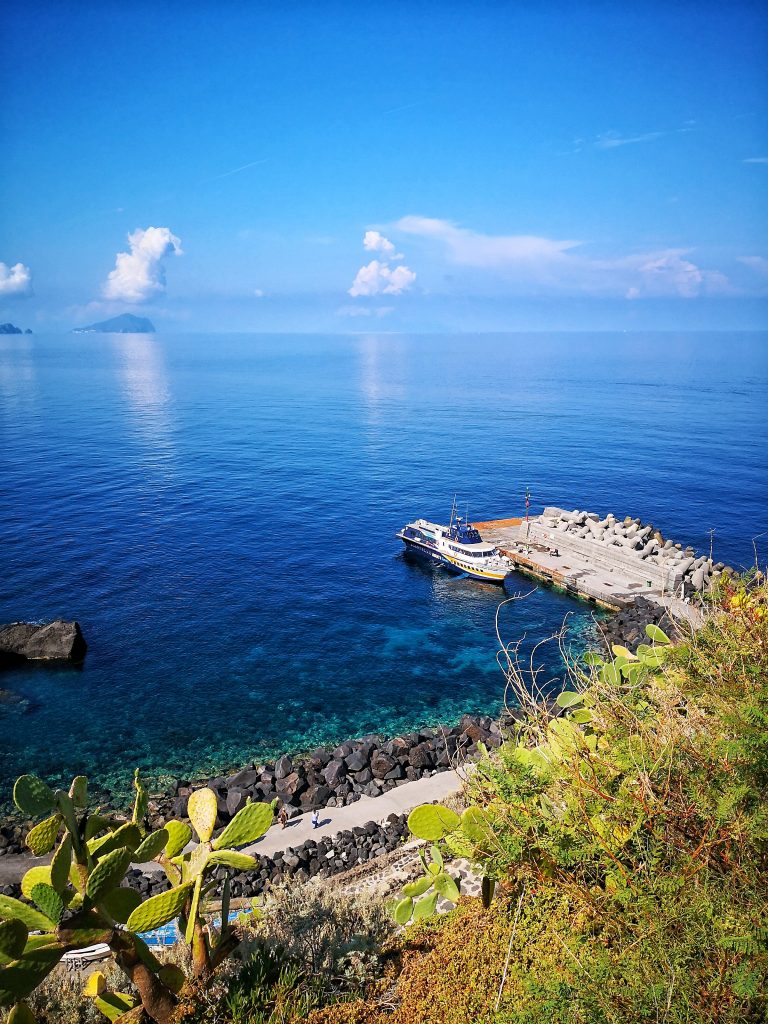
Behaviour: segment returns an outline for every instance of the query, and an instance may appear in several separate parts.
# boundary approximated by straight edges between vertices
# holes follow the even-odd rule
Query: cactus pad
[[[117,992],[105,992],[103,995],[95,997],[94,1004],[107,1019],[113,1022],[118,1021],[122,1016],[137,1005],[137,1000],[132,996]]]
[[[145,901],[132,912],[127,921],[127,926],[130,931],[139,932],[150,931],[167,923],[180,914],[189,895],[193,884],[188,882],[177,887],[152,897]]]
[[[49,919],[57,924],[61,919],[64,908],[64,904],[62,898],[51,885],[44,882],[39,882],[31,890],[31,899]]]
[[[32,899],[31,893],[34,886],[41,882],[52,884],[51,874],[52,870],[50,866],[46,865],[39,865],[29,869],[22,878],[21,885],[22,894],[28,899]]]
[[[11,1010],[7,1019],[7,1024],[36,1024],[36,1018],[27,1004],[23,1002],[15,1005]]]
[[[417,902],[413,909],[413,920],[419,920],[426,919],[434,914],[437,905],[438,891],[434,891],[429,895],[424,897]]]
[[[57,892],[63,893],[67,885],[71,863],[72,847],[70,835],[66,835],[55,852],[50,865],[50,883]]]
[[[102,898],[101,905],[106,913],[117,922],[125,925],[132,912],[141,904],[141,895],[135,890],[127,887],[119,886],[110,891]]]
[[[97,971],[90,975],[83,989],[83,995],[89,998],[95,998],[103,994],[107,987],[106,978],[102,972]]]
[[[24,951],[29,933],[27,926],[20,919],[11,919],[0,923],[0,963],[7,962],[18,958]]]
[[[132,822],[126,822],[118,828],[104,836],[92,839],[87,843],[90,853],[103,855],[119,848],[127,848],[134,852],[143,840],[139,827]]]
[[[60,961],[65,949],[60,944],[43,946],[28,952],[1,970],[0,975],[0,1005],[8,1005],[26,997],[47,977]]]
[[[267,832],[273,821],[274,816],[271,804],[261,803],[251,803],[245,805],[233,818],[213,844],[215,850],[231,847],[236,847],[254,842]]]
[[[174,819],[167,822],[164,827],[169,837],[165,849],[165,853],[168,858],[172,858],[178,855],[184,848],[191,838],[191,828],[184,823]]]
[[[50,931],[55,927],[54,922],[38,911],[17,899],[0,894],[0,919],[9,919],[14,918],[20,920],[31,930]]]
[[[254,857],[232,850],[221,850],[210,853],[207,859],[208,864],[222,865],[226,867],[230,867],[240,871],[253,869],[257,862]]]
[[[77,808],[85,808],[87,801],[87,776],[76,776],[72,781],[69,792],[70,799]]]
[[[188,816],[201,842],[208,842],[215,828],[217,813],[217,796],[211,788],[203,788],[192,793],[189,798],[188,805]]]
[[[94,910],[81,911],[61,924],[57,930],[57,935],[60,943],[68,950],[81,948],[98,943],[109,943],[113,936],[113,928]]]
[[[445,872],[442,872],[434,878],[434,888],[437,893],[449,901],[455,904],[459,898],[459,890],[453,878]]]
[[[408,816],[408,826],[413,835],[419,838],[432,841],[441,839],[447,834],[456,830],[461,822],[458,815],[442,805],[425,804],[415,808]]]
[[[415,881],[403,885],[402,890],[404,896],[412,899],[423,895],[432,886],[432,877],[424,876]]]
[[[55,844],[61,824],[61,818],[59,814],[54,814],[35,825],[26,836],[26,844],[37,857],[49,853]]]
[[[23,812],[36,817],[52,810],[55,799],[55,794],[43,781],[32,775],[24,775],[18,778],[14,786],[13,795],[14,804]]]
[[[645,626],[645,634],[655,643],[666,645],[670,644],[670,639],[658,626],[652,623],[650,623]]]
[[[168,832],[164,827],[148,835],[144,840],[137,848],[133,858],[136,863],[144,863],[154,860],[165,848],[169,838]]]
[[[570,690],[564,690],[556,697],[556,703],[558,707],[566,709],[580,705],[583,701],[583,694]]]
[[[123,848],[119,848],[108,853],[100,860],[89,876],[86,888],[86,894],[96,903],[120,883],[131,861],[131,850]]]
[[[407,897],[397,903],[394,909],[394,918],[397,923],[401,925],[407,924],[411,917],[413,911],[414,903],[413,898]]]
[[[173,992],[178,994],[187,980],[182,970],[177,966],[173,964],[167,964],[162,967],[158,973],[159,979]]]

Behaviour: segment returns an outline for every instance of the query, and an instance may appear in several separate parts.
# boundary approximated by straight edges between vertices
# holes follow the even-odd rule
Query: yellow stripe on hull
[[[480,579],[485,579],[496,582],[502,582],[508,573],[503,573],[470,568],[460,563],[446,554],[442,553],[443,558],[458,569]]]

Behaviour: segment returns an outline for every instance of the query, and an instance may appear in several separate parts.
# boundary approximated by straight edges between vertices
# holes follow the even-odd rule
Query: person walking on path
[[[288,821],[288,813],[286,808],[284,804],[283,804],[280,809],[278,816],[279,821],[282,829],[285,829]]]
[[[319,827],[319,810],[315,809],[312,814],[311,819],[312,828],[315,829]]]

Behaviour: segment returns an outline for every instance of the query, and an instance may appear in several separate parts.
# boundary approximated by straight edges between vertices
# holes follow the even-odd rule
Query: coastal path
[[[381,822],[391,814],[407,814],[418,805],[442,800],[451,793],[458,791],[463,783],[463,776],[453,769],[398,786],[376,797],[363,796],[357,801],[343,807],[329,807],[320,812],[320,825],[313,830],[310,811],[294,817],[283,830],[279,824],[273,825],[261,839],[241,851],[246,853],[270,856],[301,845],[309,839],[330,838],[343,831],[362,826],[371,821]],[[24,854],[0,857],[0,887],[20,882],[29,867],[50,862],[50,856],[41,857]],[[162,870],[159,864],[151,862],[140,866],[144,873],[151,874]]]

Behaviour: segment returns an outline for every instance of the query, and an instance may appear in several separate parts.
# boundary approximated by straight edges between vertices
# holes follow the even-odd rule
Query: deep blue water
[[[711,527],[716,557],[740,566],[754,561],[751,538],[768,528],[768,337],[757,335],[536,335],[496,336],[9,336],[0,339],[0,620],[78,618],[90,646],[83,669],[36,667],[2,674],[0,686],[25,700],[0,705],[0,778],[5,794],[14,775],[29,769],[54,779],[84,770],[108,784],[123,781],[136,763],[152,773],[187,777],[274,753],[375,730],[389,732],[498,707],[504,682],[495,662],[494,614],[501,595],[498,589],[425,569],[405,559],[393,533],[419,514],[444,522],[455,492],[476,520],[519,515],[529,485],[533,512],[547,504],[642,516],[684,543],[708,550]],[[571,611],[571,638],[580,643],[590,620],[588,607],[548,590],[505,609],[506,635],[541,639]],[[554,650],[544,669],[559,671]],[[758,541],[768,562],[768,534]]]

